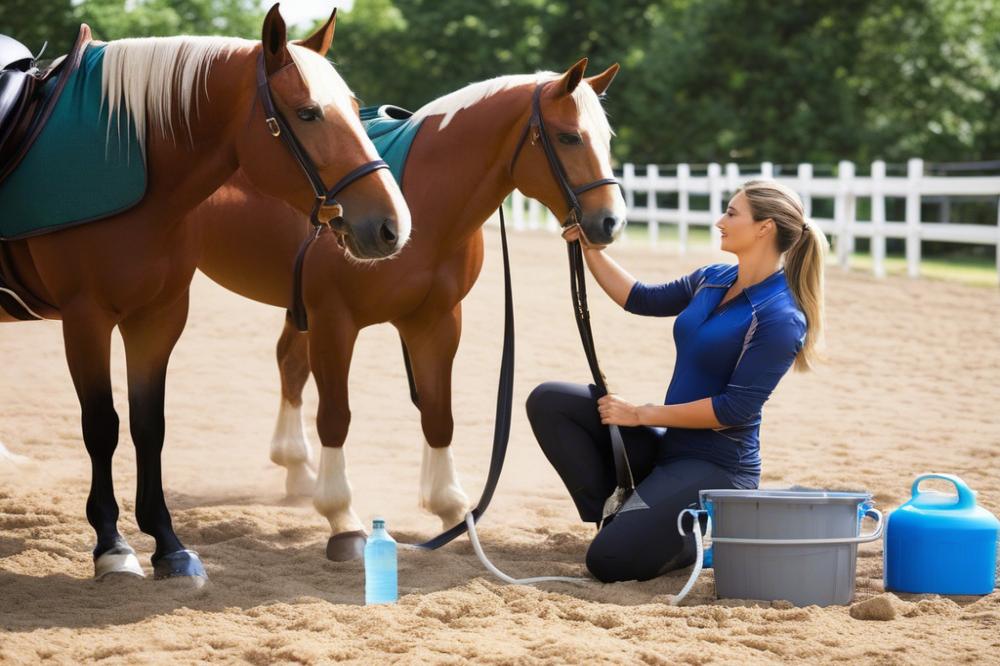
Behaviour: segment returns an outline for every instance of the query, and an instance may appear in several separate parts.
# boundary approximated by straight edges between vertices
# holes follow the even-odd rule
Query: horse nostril
[[[618,224],[618,218],[614,216],[609,216],[604,218],[603,224],[604,232],[608,237],[612,237],[615,231]]]
[[[393,246],[397,242],[398,237],[394,229],[394,223],[390,220],[386,220],[381,226],[379,231],[381,239],[389,246]]]

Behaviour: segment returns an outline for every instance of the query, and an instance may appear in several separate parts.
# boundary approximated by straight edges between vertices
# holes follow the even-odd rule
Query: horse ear
[[[572,93],[577,87],[582,80],[588,61],[585,56],[569,69],[563,76],[560,82],[563,93],[568,94]]]
[[[262,45],[265,64],[265,71],[270,75],[291,62],[291,57],[287,49],[286,25],[279,11],[279,4],[275,3],[271,8],[265,18],[262,30]]]
[[[592,77],[587,77],[586,80],[593,90],[599,95],[603,94],[608,88],[620,69],[619,63],[615,63],[606,70],[600,74]]]
[[[305,39],[294,42],[316,52],[321,56],[325,56],[333,42],[337,11],[335,6],[331,15],[327,22],[323,25],[313,34]]]

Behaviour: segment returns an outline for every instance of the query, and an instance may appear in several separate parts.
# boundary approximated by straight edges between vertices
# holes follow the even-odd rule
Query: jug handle
[[[967,486],[963,480],[956,475],[940,473],[928,473],[920,475],[916,478],[912,485],[911,492],[912,497],[915,498],[920,494],[918,486],[923,481],[931,478],[944,480],[951,483],[955,486],[957,493],[957,500],[952,508],[961,509],[974,507],[976,503],[976,499],[975,492]]]

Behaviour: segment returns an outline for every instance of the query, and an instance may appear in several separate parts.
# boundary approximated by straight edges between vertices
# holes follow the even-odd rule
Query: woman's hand
[[[573,224],[562,229],[561,236],[569,243],[579,240],[584,250],[602,250],[607,246],[591,244],[583,233],[579,224]]]
[[[602,424],[608,425],[629,426],[637,426],[641,425],[638,411],[638,407],[614,394],[609,394],[598,399],[598,409],[601,419]]]

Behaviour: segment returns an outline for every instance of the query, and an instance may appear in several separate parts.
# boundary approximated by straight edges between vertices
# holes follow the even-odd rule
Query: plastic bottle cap
[[[373,521],[373,529],[385,528],[385,522],[384,518],[375,518]]]

